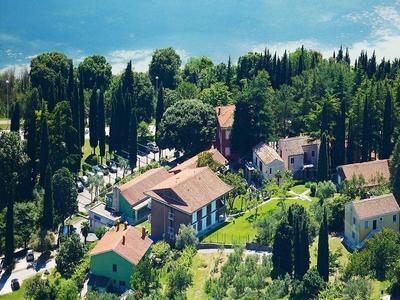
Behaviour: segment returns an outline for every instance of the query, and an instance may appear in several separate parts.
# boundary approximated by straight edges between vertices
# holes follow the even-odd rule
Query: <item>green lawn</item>
[[[290,190],[298,194],[300,194],[308,190],[309,189],[304,186],[306,185],[300,184],[302,185],[297,185],[292,187]]]
[[[390,282],[388,281],[380,281],[373,279],[375,280],[371,280],[372,284],[372,294],[370,299],[372,300],[376,299],[380,299],[381,294],[381,290],[384,290],[386,294],[386,291],[389,286],[390,286]]]
[[[25,282],[23,282],[20,289],[14,292],[3,295],[0,296],[0,299],[3,300],[22,300],[26,298],[24,296],[26,288]]]
[[[93,148],[90,147],[90,144],[89,139],[85,139],[85,143],[83,147],[82,148],[83,156],[83,160],[81,161],[86,161],[86,160],[93,152]],[[100,151],[98,145],[95,150],[96,155],[99,155]],[[107,158],[108,152],[108,144],[105,145],[106,156]],[[105,163],[105,159],[103,159],[103,164]],[[100,160],[100,156],[98,156],[99,161]]]
[[[340,238],[339,237],[335,237],[329,236],[329,249],[331,253],[332,253],[340,249],[342,255],[339,260],[341,267],[344,268],[348,262],[351,254],[345,247],[342,243]],[[317,256],[318,240],[318,236],[314,241],[310,248],[310,265],[313,266],[317,264]]]
[[[265,204],[258,208],[257,217],[256,214],[256,210],[254,209],[237,218],[233,218],[228,222],[225,223],[215,230],[210,233],[205,237],[203,238],[202,242],[208,242],[225,243],[232,244],[236,243],[243,244],[255,238],[257,231],[254,225],[258,218],[259,218],[267,212],[275,209],[281,200],[274,199]],[[303,205],[308,209],[310,202],[292,199],[284,200],[285,205],[289,205],[297,203]]]

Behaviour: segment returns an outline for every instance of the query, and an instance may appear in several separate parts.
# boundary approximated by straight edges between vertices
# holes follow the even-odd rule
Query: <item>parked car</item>
[[[151,152],[155,153],[159,152],[159,148],[156,144],[155,142],[148,142],[146,146],[147,146],[147,147]]]
[[[34,254],[33,250],[29,249],[28,251],[27,249],[26,260],[28,262],[33,262],[34,260]]]
[[[20,286],[19,282],[17,278],[15,278],[11,280],[11,287],[12,291],[15,291],[19,289],[20,287]]]
[[[104,176],[104,174],[101,167],[99,165],[95,165],[94,167],[93,165],[93,169],[92,167],[94,173],[99,176]]]
[[[82,182],[78,180],[77,182],[76,180],[76,186],[78,193],[80,193],[84,191],[84,186]]]
[[[108,168],[111,173],[117,173],[117,163],[113,160],[107,160],[106,164]]]
[[[109,175],[109,170],[106,166],[100,165],[99,166],[101,169],[104,175]]]
[[[88,176],[84,175],[82,176],[78,176],[78,180],[86,187],[89,185]]]

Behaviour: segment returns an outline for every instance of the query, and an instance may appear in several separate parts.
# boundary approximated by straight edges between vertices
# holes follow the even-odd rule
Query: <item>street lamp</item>
[[[9,106],[8,93],[9,81],[7,78],[6,83],[6,98],[7,104],[6,102],[7,106],[6,117],[9,118]]]

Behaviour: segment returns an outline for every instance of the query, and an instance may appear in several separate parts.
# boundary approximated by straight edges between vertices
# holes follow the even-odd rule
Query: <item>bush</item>
[[[112,184],[111,183],[107,183],[105,186],[107,190],[112,187]]]
[[[101,239],[106,232],[107,230],[107,228],[103,226],[102,227],[98,227],[95,231],[96,237],[99,239]]]
[[[32,236],[30,244],[33,250],[39,252],[43,252],[50,251],[52,248],[54,244],[55,240],[55,236],[53,232],[47,231],[42,231],[40,230]]]
[[[76,265],[80,262],[84,255],[84,247],[80,240],[80,236],[76,234],[72,234],[71,236],[62,243],[60,247],[59,252],[56,258],[56,267],[58,272],[60,272],[63,277],[68,278],[73,274]]]
[[[316,196],[317,184],[315,183],[311,183],[309,189],[310,187],[310,193],[311,197],[315,197]]]
[[[115,180],[115,183],[117,183],[121,181],[121,179],[118,175]]]
[[[49,279],[43,279],[41,278],[41,274],[36,274],[35,276],[26,280],[26,284],[25,299],[39,300],[50,299],[54,299],[55,297],[55,290],[53,284],[52,286],[48,280]]]
[[[168,258],[170,257],[171,253],[171,249],[169,244],[164,241],[159,241],[161,242],[158,242],[152,246],[152,256],[153,265],[157,266],[161,266],[164,265]]]
[[[333,197],[336,192],[336,188],[335,184],[331,181],[322,181],[324,182],[319,182],[317,188],[316,192],[316,196],[322,201],[323,201],[329,198]]]

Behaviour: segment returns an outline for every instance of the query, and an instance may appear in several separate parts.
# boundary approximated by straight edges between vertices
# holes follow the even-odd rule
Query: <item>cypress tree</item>
[[[392,145],[393,123],[392,119],[393,113],[393,109],[391,93],[388,87],[385,103],[383,121],[383,126],[382,139],[381,148],[382,146],[380,157],[382,159],[388,159],[392,151]]]
[[[80,126],[80,118],[79,113],[80,115],[79,100],[79,94],[78,89],[77,82],[74,83],[73,93],[70,104],[71,104],[72,120],[73,126],[76,130],[78,134],[79,145],[79,149],[80,147],[81,140],[80,137],[81,133]]]
[[[37,168],[36,164],[37,152],[36,154],[37,148],[37,137],[36,118],[35,111],[37,107],[39,101],[38,97],[38,93],[35,88],[29,98],[25,114],[25,121],[24,125],[25,129],[26,147],[26,153],[30,159],[31,171],[32,169],[31,177],[32,189],[35,184],[36,180]]]
[[[161,82],[160,88],[158,93],[156,109],[156,141],[158,140],[159,128],[162,117],[164,113],[164,92],[163,87]]]
[[[11,118],[11,123],[10,130],[15,132],[19,132],[20,128],[20,109],[19,102],[16,102],[14,106],[13,112]]]
[[[79,87],[79,96],[78,94],[79,102],[79,126],[80,134],[79,134],[81,146],[83,146],[85,142],[85,105],[83,79],[82,75],[80,76]]]
[[[43,210],[41,218],[41,229],[44,230],[52,230],[54,225],[54,202],[53,198],[52,177],[52,173],[50,165],[47,165],[46,172],[44,190],[44,195]]]
[[[348,134],[346,154],[346,162],[349,164],[354,163],[354,152],[356,147],[355,146],[354,135],[354,131],[352,118],[349,119],[348,130]]]
[[[350,67],[351,62],[348,50],[348,48],[346,48],[346,51],[344,60]]]
[[[67,98],[70,103],[72,103],[74,95],[74,73],[73,64],[72,60],[70,60],[69,65],[68,83],[67,90]]]
[[[329,179],[329,167],[328,148],[328,144],[325,132],[323,132],[321,137],[321,141],[318,160],[317,177],[318,181],[324,181]]]
[[[399,201],[400,197],[400,138],[395,145],[390,161],[390,183],[392,191],[396,199]]]
[[[100,90],[98,106],[98,135],[99,141],[100,155],[102,159],[105,155],[105,123],[104,104],[104,91]]]
[[[368,98],[366,95],[364,103],[363,118],[362,139],[362,145],[361,158],[363,162],[369,161],[370,153],[370,144],[371,132],[370,128],[369,107],[369,103]]]
[[[130,122],[129,131],[129,164],[133,174],[133,172],[136,167],[137,159],[137,125],[136,109],[132,109],[131,112]]]
[[[294,275],[297,279],[301,279],[304,274],[302,272],[302,268],[303,263],[302,258],[301,235],[302,224],[301,223],[301,219],[297,215],[294,221],[294,226],[292,227],[293,233],[293,259],[294,271]]]
[[[329,279],[329,252],[328,233],[327,216],[326,211],[325,212],[324,210],[323,221],[320,227],[319,233],[318,248],[317,265],[317,269],[322,278],[327,282]]]
[[[6,218],[6,222],[5,243],[5,266],[10,266],[13,261],[15,247],[14,246],[14,196],[15,192],[13,190],[13,194],[11,200],[10,198],[7,205]]]
[[[53,112],[56,102],[56,90],[54,82],[51,82],[49,90],[48,101],[48,108],[49,112]]]
[[[49,136],[47,119],[45,107],[43,107],[41,116],[40,137],[40,146],[39,167],[40,176],[39,181],[39,183],[43,188],[46,181],[46,169],[49,163]]]
[[[273,270],[271,274],[272,278],[275,279],[279,277],[283,277],[287,274],[291,275],[293,270],[292,249],[292,231],[290,225],[286,221],[282,221],[278,226],[274,237],[272,255]]]
[[[298,65],[297,74],[298,75],[300,75],[303,71],[305,68],[304,45],[302,45],[301,50],[300,56],[299,57],[297,67]]]
[[[118,130],[118,126],[117,107],[117,103],[115,94],[115,90],[112,95],[111,105],[110,120],[109,144],[109,152],[111,153],[115,151],[116,151],[116,141]]]
[[[231,57],[229,56],[227,68],[226,79],[226,85],[228,88],[228,90],[231,90],[232,78],[232,70],[231,61]]]
[[[345,163],[345,143],[346,121],[346,103],[344,81],[344,77],[342,73],[340,73],[337,84],[336,91],[336,96],[340,101],[340,110],[337,116],[335,125],[333,131],[334,139],[332,147],[332,153],[335,155],[332,155],[332,168],[336,168],[337,166]]]
[[[310,265],[309,241],[309,226],[308,219],[305,219],[302,224],[302,228],[301,232],[300,239],[302,242],[301,247],[302,247],[301,251],[302,255],[302,263],[303,261],[301,273],[299,273],[303,275],[306,274],[309,269]]]
[[[92,91],[91,98],[90,97],[89,118],[89,127],[90,141],[90,145],[93,149],[93,153],[95,154],[95,148],[97,147],[98,143],[98,130],[97,109],[97,90],[96,86],[95,86]]]

